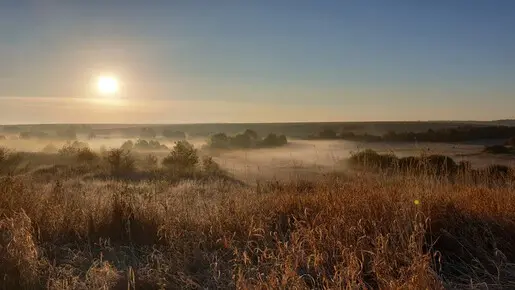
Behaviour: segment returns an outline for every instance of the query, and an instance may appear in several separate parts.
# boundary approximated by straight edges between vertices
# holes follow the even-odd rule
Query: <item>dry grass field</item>
[[[486,179],[478,183],[453,182],[439,176],[373,172],[362,170],[339,172],[321,171],[310,175],[310,179],[272,179],[246,183],[208,172],[205,164],[201,175],[195,174],[171,179],[167,174],[145,179],[122,178],[118,175],[91,174],[101,169],[102,164],[57,166],[7,175],[0,178],[0,262],[1,288],[6,289],[300,289],[436,289],[443,288],[502,289],[515,287],[515,186],[510,182],[494,184]],[[142,175],[159,169],[135,169]]]

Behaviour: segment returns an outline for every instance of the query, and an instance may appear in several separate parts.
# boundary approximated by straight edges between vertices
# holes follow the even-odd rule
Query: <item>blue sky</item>
[[[490,119],[515,118],[515,36],[515,2],[507,0],[403,1],[358,0],[354,1],[65,1],[52,0],[13,1],[0,1],[0,123],[79,122],[237,122],[395,120]],[[115,74],[123,86],[117,100],[103,100],[93,90],[92,79],[103,74]]]

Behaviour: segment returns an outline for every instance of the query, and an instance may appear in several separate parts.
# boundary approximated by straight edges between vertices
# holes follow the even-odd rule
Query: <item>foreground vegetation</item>
[[[71,175],[58,170],[48,179],[37,178],[39,170],[3,175],[0,179],[0,265],[1,287],[7,289],[235,289],[306,289],[321,288],[340,289],[373,288],[378,289],[515,288],[515,187],[509,181],[492,188],[488,174],[474,184],[454,182],[435,172],[371,170],[367,168],[349,173],[320,174],[315,181],[301,180],[264,181],[249,185],[226,178],[213,167],[219,169],[212,159],[203,158],[186,142],[177,142],[168,156],[152,169],[141,167],[127,150],[113,149],[105,152],[98,163],[88,163],[89,158],[77,159],[84,149],[76,151],[70,158],[77,160],[67,168],[88,168]],[[158,171],[168,173],[153,179],[124,179],[130,170],[141,173]],[[91,178],[89,170],[108,164],[109,179]],[[18,154],[6,152],[4,160],[10,160]]]

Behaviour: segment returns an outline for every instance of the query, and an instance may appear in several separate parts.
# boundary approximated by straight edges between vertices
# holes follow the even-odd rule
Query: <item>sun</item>
[[[105,95],[112,95],[118,92],[119,90],[119,85],[118,81],[115,77],[109,76],[100,76],[97,81],[97,89],[100,94]]]

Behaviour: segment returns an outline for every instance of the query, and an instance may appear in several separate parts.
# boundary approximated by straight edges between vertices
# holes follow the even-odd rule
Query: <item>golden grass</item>
[[[165,181],[126,183],[118,181],[85,181],[78,179],[65,179],[55,182],[39,182],[26,176],[2,178],[0,182],[0,265],[1,287],[7,289],[196,289],[200,288],[247,289],[309,289],[316,288],[339,289],[374,288],[380,289],[515,288],[515,189],[509,186],[495,187],[451,183],[437,178],[356,173],[350,176],[329,175],[320,177],[316,182],[300,181],[263,182],[255,186],[244,186],[225,181],[186,181],[173,185]]]

